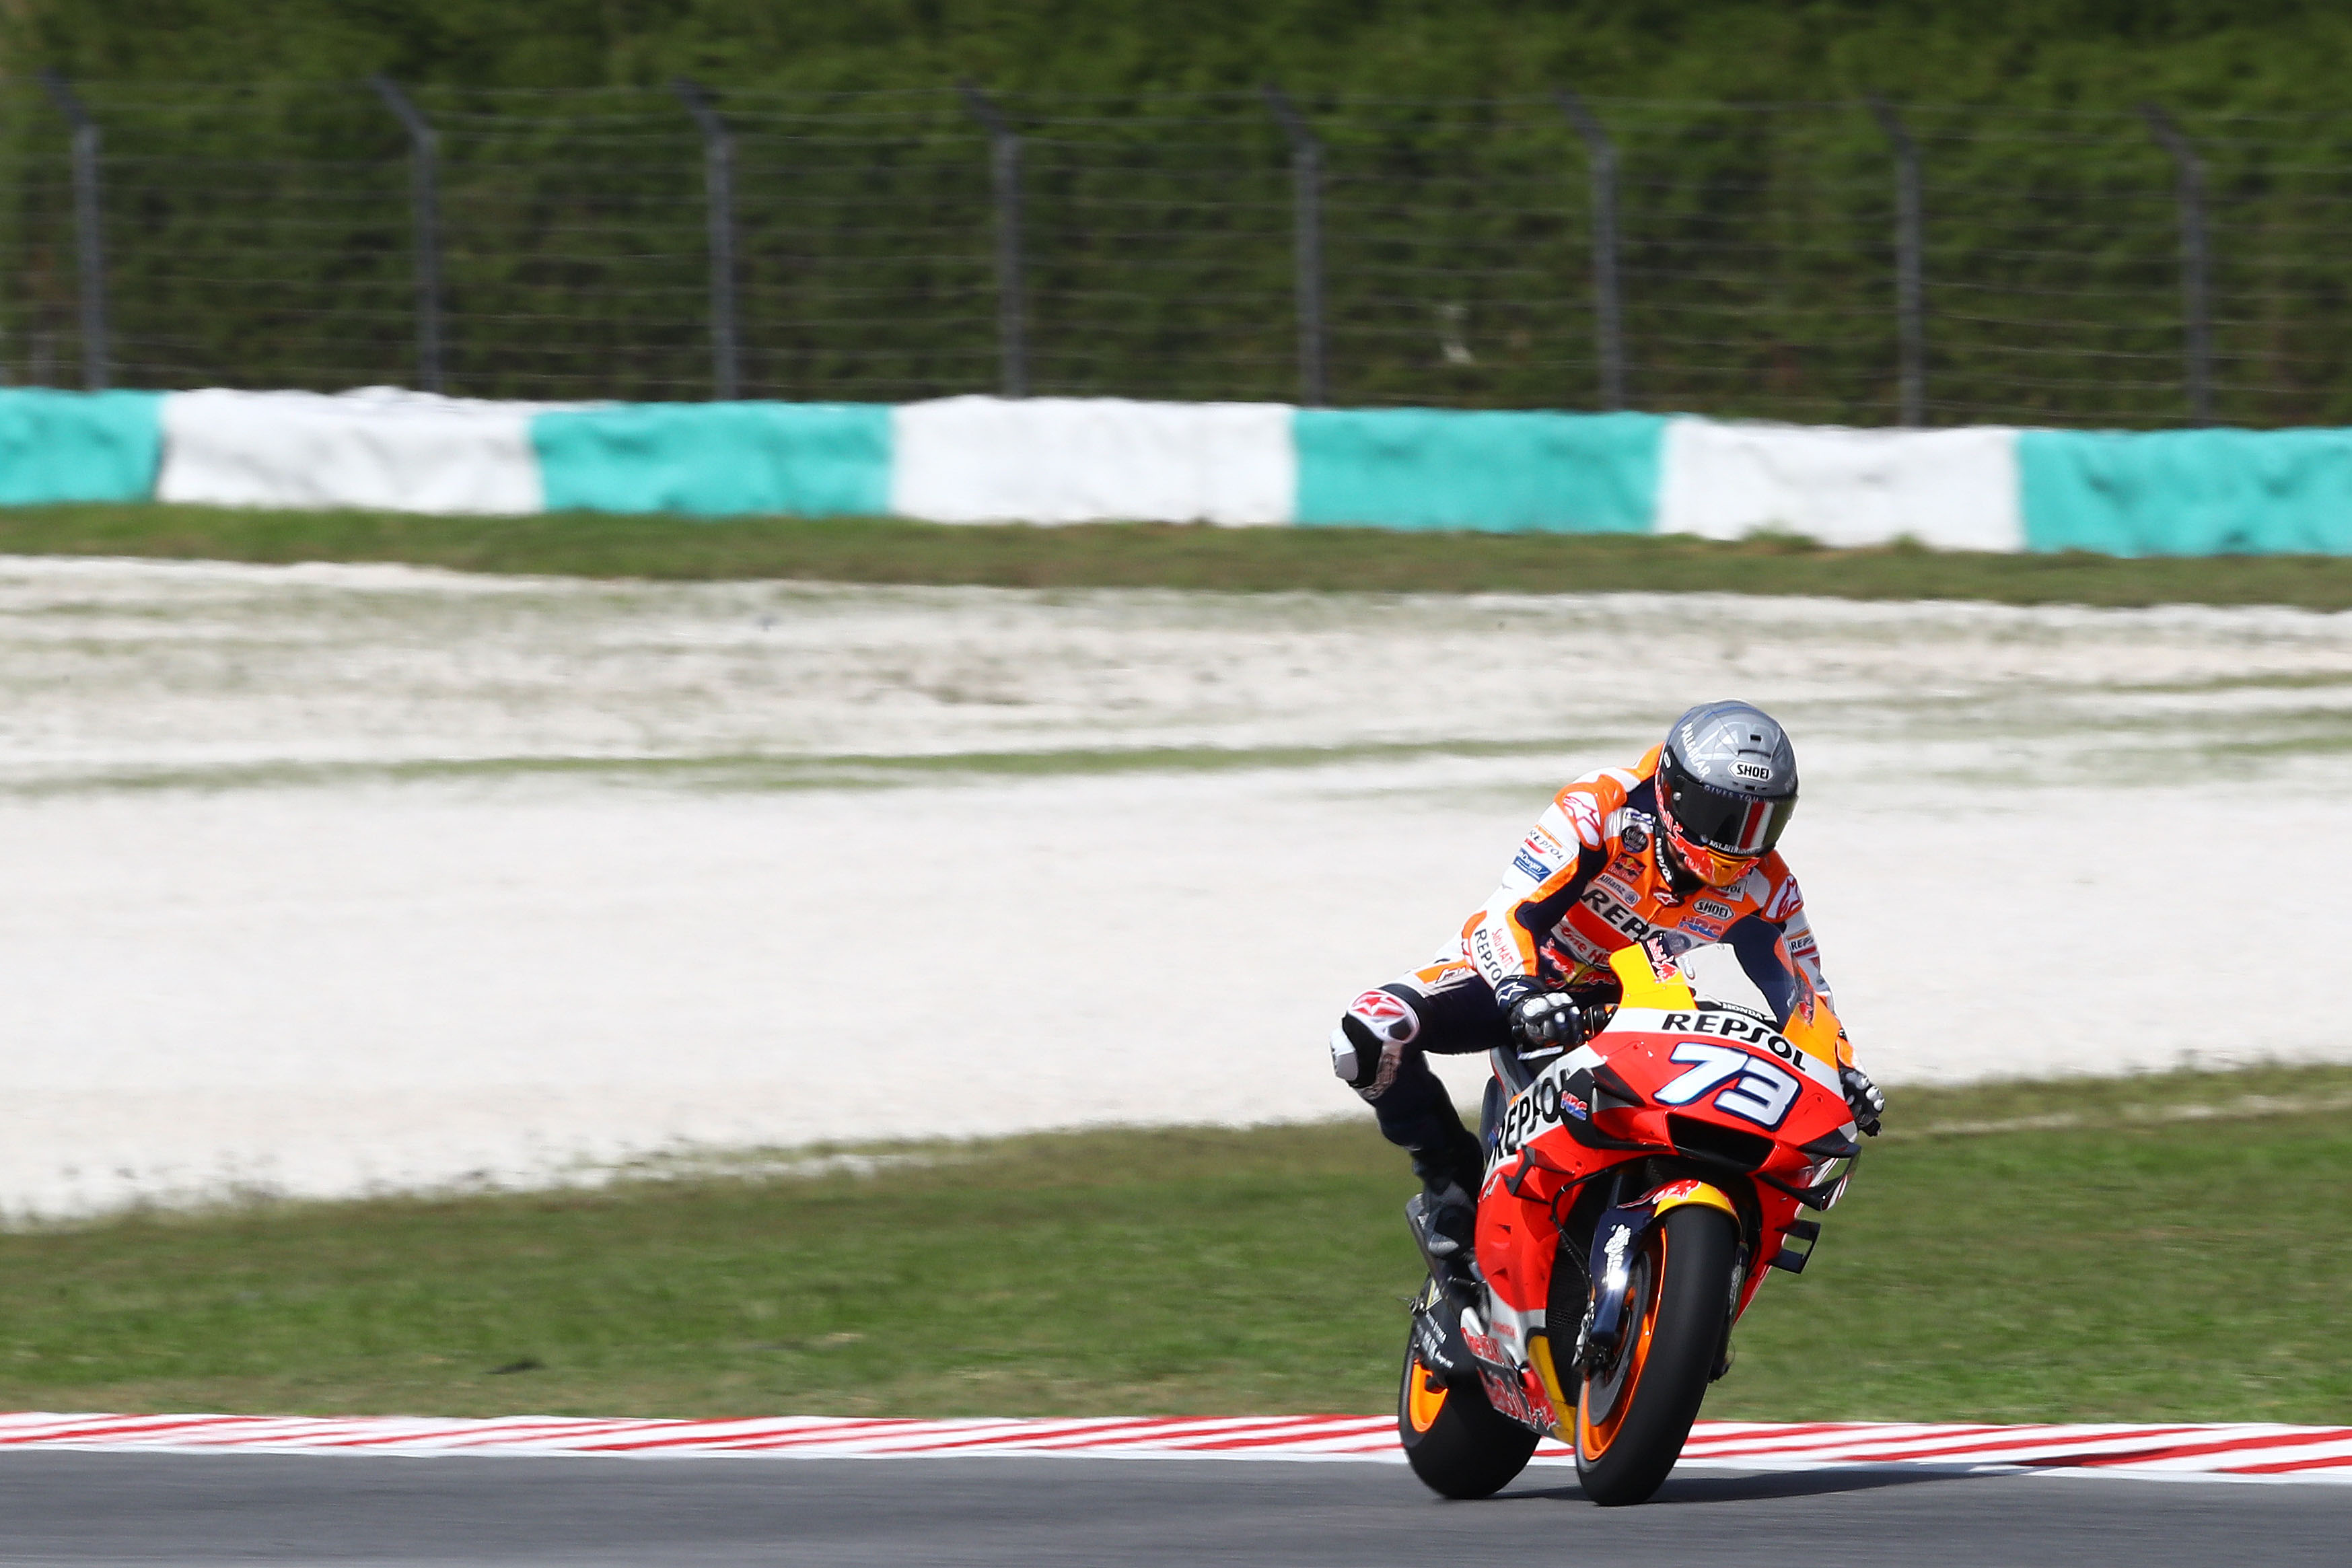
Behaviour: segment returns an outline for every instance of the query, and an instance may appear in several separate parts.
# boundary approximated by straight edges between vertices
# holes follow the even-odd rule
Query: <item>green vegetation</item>
[[[404,133],[360,78],[390,72],[440,124],[450,389],[477,395],[698,398],[711,386],[698,135],[667,84],[683,71],[717,89],[735,132],[744,387],[757,396],[892,400],[998,385],[987,143],[953,82],[983,82],[1024,131],[1024,276],[1034,391],[1195,398],[1296,396],[1288,151],[1258,88],[1285,83],[1325,143],[1329,398],[1339,405],[1591,407],[1596,399],[1586,150],[1550,94],[1582,91],[1620,145],[1628,383],[1636,407],[1873,424],[1894,417],[1893,168],[1869,95],[1899,102],[1925,152],[1930,412],[1936,422],[2158,425],[2187,419],[2173,166],[2137,107],[2156,100],[2198,141],[2208,172],[2218,417],[2253,425],[2352,423],[2352,329],[2339,306],[2347,128],[2338,112],[2352,16],[2315,0],[2253,7],[2211,0],[856,0],[781,5],[767,0],[22,0],[0,9],[0,363],[13,381],[74,380],[79,352],[64,124],[34,81],[44,67],[74,76],[107,132],[110,292],[122,384],[347,386],[415,378]]]
[[[318,0],[17,0],[6,7],[0,63],[13,74],[54,65],[81,77],[182,83],[353,79],[379,69],[415,81],[510,89],[659,86],[682,70],[730,86],[835,91],[938,86],[967,74],[1008,90],[1135,94],[1156,90],[1253,90],[1269,76],[1306,89],[1395,97],[1538,93],[1563,83],[1628,97],[1742,100],[1854,97],[1876,89],[1899,99],[2127,107],[2147,95],[2221,106],[2333,108],[2351,24],[2326,0],[2279,0],[2256,9],[2222,0],[840,0],[820,6],[759,0],[405,0],[398,5]]]
[[[738,519],[720,521],[581,513],[485,520],[343,511],[305,512],[139,505],[0,508],[0,552],[211,559],[261,563],[397,562],[471,571],[674,580],[764,578],[1043,588],[1137,587],[1252,592],[1533,593],[1698,590],[1879,599],[1978,599],[2021,605],[2272,604],[2323,610],[2352,609],[2352,561],[2331,556],[2122,560],[2094,554],[1951,553],[1903,545],[1835,551],[1800,539],[1762,537],[1734,542],[1643,536],[1448,534],[1339,529],[1252,529],[1122,524],[1060,528],[946,526],[883,520]]]
[[[865,1173],[630,1178],[601,1191],[255,1206],[0,1236],[0,1405],[33,1408],[651,1415],[1378,1411],[1387,1406],[1415,1264],[1397,1211],[1410,1184],[1400,1158],[1360,1122],[1244,1131],[1105,1131],[904,1151]],[[2038,1087],[1906,1091],[1803,1279],[1774,1279],[1739,1334],[1739,1364],[1709,1400],[1710,1415],[1767,1418],[2352,1420],[2352,1359],[2340,1332],[2352,1251],[2339,1205],[2352,1166],[2352,1068],[2277,1069]],[[1998,1123],[2057,1112],[2080,1124],[1997,1131]]]

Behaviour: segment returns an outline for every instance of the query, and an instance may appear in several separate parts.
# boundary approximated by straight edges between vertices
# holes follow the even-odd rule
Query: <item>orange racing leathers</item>
[[[1423,1054],[1462,1054],[1511,1048],[1507,1017],[1495,993],[1535,983],[1596,1005],[1617,1000],[1617,981],[1607,962],[1610,953],[1655,934],[1668,945],[1717,940],[1739,921],[1755,917],[1778,927],[1790,957],[1814,988],[1829,999],[1798,884],[1775,850],[1725,889],[1672,881],[1659,864],[1654,775],[1661,752],[1654,747],[1633,769],[1607,768],[1586,774],[1562,789],[1521,843],[1496,891],[1428,965],[1355,998],[1333,1039],[1335,1067],[1373,1108],[1384,1135],[1412,1152],[1416,1172],[1435,1190],[1452,1181],[1475,1193],[1485,1163],[1479,1142],[1465,1131]]]

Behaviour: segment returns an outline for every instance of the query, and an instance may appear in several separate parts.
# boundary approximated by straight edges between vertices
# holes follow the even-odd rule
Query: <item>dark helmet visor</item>
[[[1793,798],[1774,801],[1715,790],[1677,769],[1668,770],[1666,810],[1685,837],[1721,854],[1744,857],[1761,856],[1776,847],[1796,805]]]

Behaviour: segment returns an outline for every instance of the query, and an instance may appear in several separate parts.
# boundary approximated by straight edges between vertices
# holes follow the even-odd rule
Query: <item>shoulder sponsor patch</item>
[[[1514,868],[1538,883],[1548,880],[1567,862],[1569,857],[1553,837],[1538,827],[1530,831],[1520,846],[1512,863]]]
[[[1763,919],[1774,921],[1784,921],[1802,907],[1802,897],[1794,877],[1785,877],[1772,891],[1762,910]]]

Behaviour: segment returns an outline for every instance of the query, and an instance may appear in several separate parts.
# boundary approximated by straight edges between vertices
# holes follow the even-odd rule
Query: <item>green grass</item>
[[[0,1235],[0,1404],[15,1407],[681,1415],[1379,1411],[1387,1405],[1415,1266],[1398,1213],[1410,1185],[1400,1159],[1360,1122],[1237,1131],[1092,1132],[935,1149],[868,1174],[631,1180],[600,1191],[254,1207]],[[2279,1070],[1905,1094],[1804,1278],[1774,1278],[1739,1334],[1739,1364],[1709,1399],[1710,1414],[1765,1418],[2352,1420],[2352,1356],[2340,1330],[2352,1259],[2341,1197],[2352,1174],[2352,1068]],[[2079,1126],[1985,1131],[2058,1111]]]
[[[0,508],[0,552],[196,558],[263,563],[399,562],[470,571],[665,580],[770,578],[1045,588],[1144,587],[1240,591],[1524,592],[1703,590],[1878,599],[1940,598],[2105,605],[2277,604],[2325,610],[2352,608],[2352,558],[2285,556],[2126,560],[2096,555],[1942,552],[1907,545],[1834,551],[1797,538],[1766,537],[1734,542],[1643,536],[1444,534],[1324,528],[1235,530],[1154,524],[953,527],[883,520],[689,519],[573,512],[495,520],[350,511],[262,511],[145,504]]]

